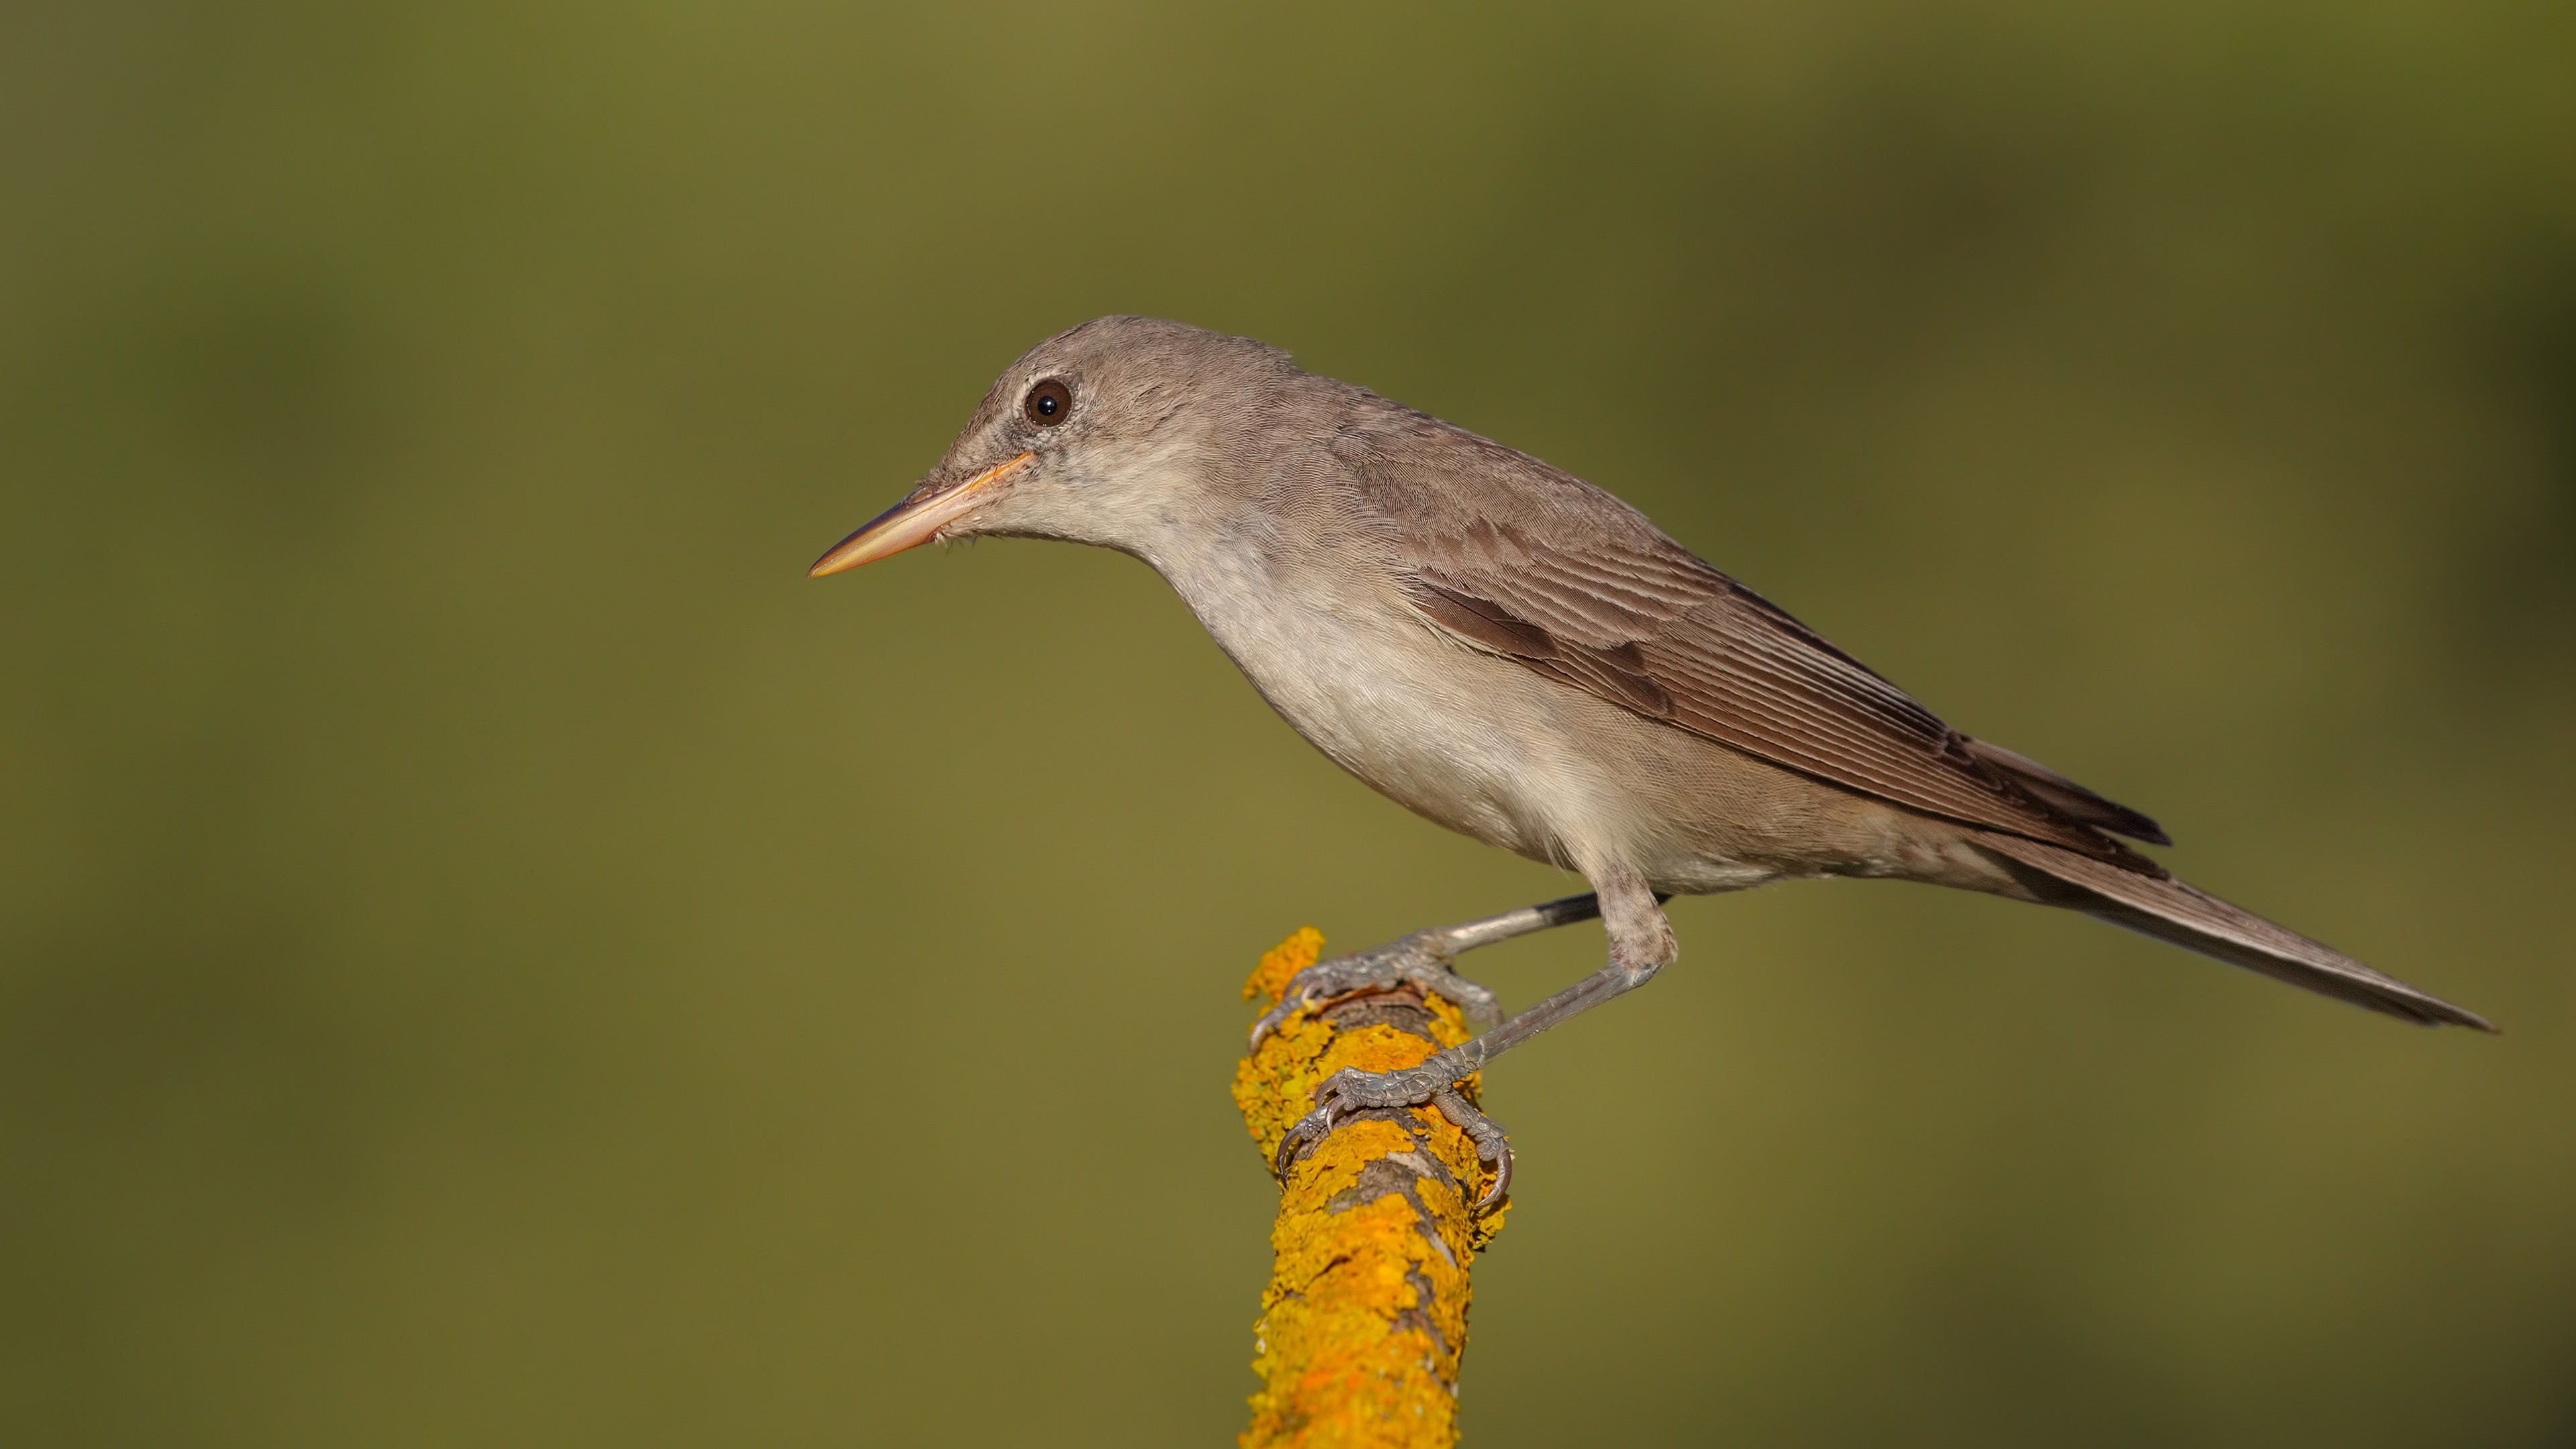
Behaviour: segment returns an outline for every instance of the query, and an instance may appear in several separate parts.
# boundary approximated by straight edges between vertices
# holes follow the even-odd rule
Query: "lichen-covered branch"
[[[1274,1270],[1263,1300],[1254,1367],[1264,1385],[1251,1399],[1254,1420],[1237,1442],[1245,1449],[1436,1449],[1456,1443],[1455,1388],[1466,1337],[1470,1262],[1502,1226],[1502,1207],[1478,1219],[1469,1209],[1487,1185],[1472,1142],[1433,1107],[1366,1110],[1346,1118],[1288,1171],[1272,1236]],[[1293,1014],[1238,1066],[1233,1093],[1266,1163],[1272,1161],[1288,1128],[1312,1108],[1314,1088],[1342,1067],[1381,1071],[1405,1068],[1472,1035],[1454,1005],[1408,987],[1361,993]],[[1289,977],[1317,960],[1324,938],[1306,927],[1264,956],[1244,992],[1277,1000]]]

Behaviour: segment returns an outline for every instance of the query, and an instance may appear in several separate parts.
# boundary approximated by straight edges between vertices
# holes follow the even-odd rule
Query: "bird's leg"
[[[1360,991],[1390,989],[1407,983],[1455,1003],[1475,1028],[1488,1029],[1503,1021],[1499,1004],[1492,991],[1455,973],[1450,966],[1457,953],[1599,915],[1598,896],[1586,893],[1474,921],[1416,932],[1384,945],[1320,962],[1292,975],[1278,1000],[1251,1028],[1250,1049],[1257,1050],[1263,1040],[1295,1011]]]
[[[1603,871],[1594,878],[1601,888],[1595,897],[1573,899],[1588,907],[1573,920],[1597,912],[1605,915],[1611,946],[1608,965],[1463,1044],[1439,1050],[1414,1067],[1381,1073],[1345,1068],[1317,1088],[1318,1107],[1290,1129],[1280,1147],[1277,1164],[1283,1174],[1304,1148],[1328,1135],[1336,1118],[1362,1109],[1433,1104],[1476,1143],[1480,1159],[1496,1165],[1496,1183],[1475,1206],[1481,1212],[1499,1201],[1510,1176],[1510,1154],[1506,1134],[1455,1091],[1456,1084],[1504,1052],[1598,1004],[1643,985],[1676,955],[1672,933],[1660,910],[1660,901],[1642,882],[1623,872]],[[1511,934],[1544,928],[1533,924]]]

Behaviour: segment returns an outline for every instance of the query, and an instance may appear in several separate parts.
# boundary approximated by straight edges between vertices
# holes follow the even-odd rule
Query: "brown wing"
[[[1535,460],[1372,397],[1335,445],[1387,516],[1410,575],[1407,592],[1430,622],[1471,644],[1632,709],[1793,770],[1930,813],[2047,842],[2160,875],[2162,870],[2102,834],[2107,829],[2164,843],[2153,822],[2011,753],[1971,740],[1783,611],[1701,561],[1616,498]]]

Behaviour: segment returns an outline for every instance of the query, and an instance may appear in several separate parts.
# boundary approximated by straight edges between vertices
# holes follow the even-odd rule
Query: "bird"
[[[1503,1052],[1655,977],[1679,954],[1664,902],[1794,879],[1844,877],[1916,881],[2076,911],[2409,1023],[2496,1029],[2482,1018],[2181,881],[2123,841],[2170,845],[2157,822],[2019,754],[1961,732],[1791,615],[1698,557],[1612,493],[1524,453],[1351,384],[1301,370],[1282,348],[1173,321],[1108,315],[1045,338],[1002,371],[938,465],[897,503],[823,554],[808,575],[828,576],[931,542],[1004,535],[1076,542],[1131,554],[1162,576],[1276,713],[1333,762],[1400,805],[1469,838],[1584,876],[1591,892],[1407,937],[1303,970],[1252,1031],[1255,1045],[1294,1010],[1349,993],[1409,985],[1456,1002],[1479,1033],[1400,1072],[1339,1071],[1279,1147],[1280,1172],[1348,1115],[1432,1106],[1468,1134],[1490,1179],[1477,1208],[1500,1202],[1513,1174],[1508,1133],[1465,1099],[1458,1084]],[[1460,951],[1597,915],[1608,939],[1605,965],[1535,1005],[1505,1017],[1491,992],[1453,970]]]

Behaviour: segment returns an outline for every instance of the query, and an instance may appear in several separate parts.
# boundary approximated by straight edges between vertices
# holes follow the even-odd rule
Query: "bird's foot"
[[[1323,961],[1295,973],[1283,987],[1280,999],[1251,1028],[1249,1050],[1257,1051],[1264,1039],[1298,1010],[1320,1007],[1334,999],[1365,991],[1382,991],[1408,985],[1456,1004],[1473,1029],[1481,1031],[1501,1021],[1499,1002],[1491,990],[1454,972],[1448,932],[1436,929],[1417,932],[1388,944]]]
[[[1328,1137],[1336,1123],[1368,1110],[1432,1106],[1471,1140],[1479,1158],[1494,1174],[1490,1186],[1472,1207],[1480,1215],[1499,1203],[1509,1188],[1513,1162],[1506,1131],[1466,1100],[1456,1085],[1475,1069],[1455,1048],[1434,1053],[1417,1066],[1388,1072],[1369,1072],[1347,1067],[1335,1073],[1316,1089],[1317,1107],[1290,1128],[1282,1141],[1274,1167],[1282,1178],[1306,1149]]]

